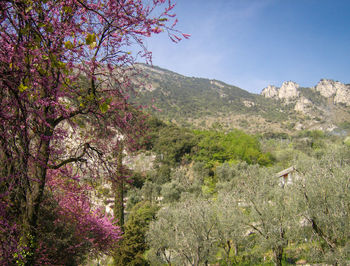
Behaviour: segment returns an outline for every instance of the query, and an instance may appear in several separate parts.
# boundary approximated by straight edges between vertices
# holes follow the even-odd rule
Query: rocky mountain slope
[[[134,100],[144,105],[150,106],[149,111],[164,120],[168,120],[182,125],[201,128],[218,127],[225,129],[236,128],[242,129],[251,133],[266,132],[282,132],[291,133],[301,130],[311,130],[318,129],[340,134],[350,130],[350,86],[337,81],[323,79],[315,86],[311,88],[305,88],[292,81],[284,82],[280,88],[271,85],[262,90],[261,95],[252,94],[235,86],[229,85],[217,80],[188,77],[160,68],[141,64],[136,67],[144,73],[138,80],[144,83]]]
[[[319,83],[314,87],[310,88],[315,92],[319,92],[322,97],[326,98],[331,99],[335,105],[339,104],[343,104],[350,107],[350,85],[347,85],[340,82],[326,79],[321,79]],[[300,96],[300,86],[296,83],[292,81],[288,81],[284,82],[280,88],[271,85],[262,90],[261,96],[262,95],[267,98],[273,98],[282,100],[289,103],[292,99],[302,102],[306,99],[302,96]],[[308,101],[306,102],[310,104],[312,102]]]
[[[315,86],[310,88],[302,88],[296,83],[292,81],[284,82],[280,88],[271,85],[263,89],[261,95],[266,98],[270,98],[280,102],[283,105],[291,105],[294,107],[294,111],[300,115],[308,116],[310,121],[300,127],[309,125],[321,129],[331,131],[340,127],[340,130],[349,121],[350,99],[350,85],[347,85],[340,82],[326,79],[321,79],[319,83]]]

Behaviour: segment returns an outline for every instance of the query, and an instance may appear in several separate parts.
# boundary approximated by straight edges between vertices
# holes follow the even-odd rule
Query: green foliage
[[[306,131],[301,131],[298,133],[298,137],[309,137],[313,139],[320,139],[325,138],[325,133],[323,131],[319,130],[308,130]]]
[[[132,186],[136,188],[141,188],[143,186],[144,182],[144,177],[138,172],[132,172],[131,178],[132,182]]]
[[[59,208],[57,203],[49,193],[45,193],[44,197],[45,199],[40,211],[39,218],[39,228],[38,237],[49,249],[45,250],[46,255],[51,261],[55,261],[61,265],[80,265],[87,259],[92,244],[88,241],[83,241],[76,236],[74,223],[60,221],[58,209]],[[70,249],[75,246],[74,250]]]
[[[249,165],[245,162],[239,162],[241,163],[233,164],[225,163],[217,167],[215,173],[219,183],[231,182],[235,184],[238,182],[241,176],[242,178],[241,173],[247,169]]]
[[[213,206],[217,210],[216,213],[218,221],[216,229],[218,230],[218,244],[220,257],[219,261],[221,265],[243,265],[254,262],[252,254],[252,247],[255,245],[257,237],[253,234],[247,235],[248,230],[244,223],[244,218],[240,209],[237,204],[237,200],[232,190],[229,192],[220,191],[218,197]]]
[[[170,165],[175,165],[181,163],[185,156],[186,155],[191,154],[192,148],[196,146],[197,142],[196,136],[190,131],[186,129],[173,126],[168,126],[163,128],[159,131],[159,135],[156,141],[155,141],[153,150],[159,154],[159,160],[163,163]]]
[[[189,194],[197,196],[201,194],[203,182],[204,178],[209,175],[207,175],[208,170],[205,168],[198,169],[195,167],[191,167],[187,168],[183,168],[177,169],[172,172],[171,179],[175,186],[178,191],[181,192],[181,197],[184,195]],[[200,167],[200,164],[197,166]],[[193,165],[196,166],[196,164]]]
[[[268,165],[272,163],[272,156],[269,154],[264,154],[261,152],[259,142],[257,138],[244,133],[243,131],[235,130],[227,133],[212,131],[195,131],[196,135],[200,140],[196,148],[196,152],[193,158],[197,161],[206,162],[208,167],[213,167],[217,161],[218,163],[231,162],[237,162],[241,160],[245,161],[250,164],[260,163],[262,165]]]
[[[262,134],[262,138],[269,139],[288,139],[289,137],[287,133],[279,132],[266,132]]]
[[[161,192],[162,198],[163,196],[163,201],[164,203],[168,203],[175,202],[179,200],[181,196],[181,194],[184,190],[183,186],[176,181],[178,180],[173,180],[172,182],[164,184],[162,187]]]
[[[141,190],[142,197],[147,201],[154,202],[156,201],[158,196],[159,196],[161,188],[160,185],[159,185],[148,180],[148,181],[145,182]]]
[[[30,250],[35,250],[37,247],[36,243],[34,242],[34,238],[31,234],[27,234],[27,237],[25,238],[22,237],[20,240],[19,249],[19,251],[14,253],[13,258],[15,259],[16,265],[23,266],[27,265],[26,264],[26,258],[32,256],[36,254]],[[28,244],[25,243],[26,239],[27,241],[29,240]]]
[[[216,191],[216,187],[217,179],[215,177],[211,176],[204,178],[204,183],[202,187],[202,192],[204,196],[215,196]]]
[[[127,193],[127,197],[128,199],[126,205],[126,210],[129,211],[138,203],[142,201],[142,194],[140,189],[130,189]]]
[[[125,224],[125,231],[119,247],[116,251],[114,255],[114,261],[115,265],[133,265],[138,266],[145,265],[149,265],[145,259],[144,254],[147,248],[147,245],[145,241],[145,234],[147,231],[150,223],[155,217],[158,207],[146,201],[147,202],[141,202],[137,204],[133,207]]]
[[[339,124],[339,128],[342,129],[346,130],[348,133],[350,130],[350,122],[346,121],[343,122]]]
[[[297,166],[304,178],[299,183],[299,189],[300,193],[298,198],[300,203],[300,211],[308,222],[308,226],[317,237],[320,244],[319,246],[315,246],[311,253],[323,254],[317,258],[324,262],[341,265],[346,265],[350,255],[350,226],[349,222],[350,216],[350,196],[349,191],[350,183],[349,176],[350,166],[349,162],[350,150],[348,147],[335,147],[329,146],[327,152],[318,160],[311,158],[299,162]]]
[[[141,137],[140,141],[141,145],[144,149],[149,150],[153,149],[154,146],[159,136],[159,131],[167,126],[165,123],[153,116],[151,116],[146,120],[145,125],[147,128],[147,133],[145,136]]]
[[[298,89],[300,91],[302,95],[308,99],[312,99],[312,101],[313,103],[318,105],[319,106],[326,103],[326,98],[325,98],[322,96],[321,96],[320,92],[314,90],[310,88],[304,87],[302,87]]]
[[[282,186],[279,179],[275,175],[277,169],[272,168],[268,169],[255,166],[249,166],[246,171],[242,172],[237,186],[234,191],[237,193],[237,198],[241,199],[244,207],[241,214],[245,224],[257,235],[259,243],[264,251],[272,250],[273,254],[273,259],[276,265],[280,265],[284,254],[284,249],[288,246],[288,241],[293,234],[298,223],[298,217],[297,206],[294,202],[293,197],[293,186]]]
[[[199,144],[193,148],[192,158],[196,159],[199,153],[205,159],[195,161],[180,168],[171,169],[170,180],[162,185],[161,193],[163,207],[147,233],[150,247],[147,257],[153,265],[173,264],[171,265],[195,264],[194,258],[200,258],[203,263],[220,263],[220,265],[269,265],[273,262],[277,265],[293,263],[303,258],[309,263],[337,263],[344,266],[350,254],[348,221],[349,217],[348,180],[350,149],[340,141],[329,137],[318,131],[306,131],[294,137],[261,138],[262,148],[258,145],[253,147],[274,153],[276,165],[268,168],[262,166],[249,164],[245,161],[228,160],[226,156],[229,152],[232,135],[211,131],[194,131],[199,138]],[[276,173],[292,165],[297,168],[291,183],[283,186]],[[214,220],[209,238],[201,237],[202,231]],[[198,253],[195,247],[205,250],[206,244],[211,247],[210,253]],[[311,221],[318,226],[313,226]]]
[[[192,131],[172,125],[167,125],[160,123],[157,119],[153,119],[154,128],[159,131],[152,133],[152,150],[158,154],[158,161],[163,164],[156,170],[157,172],[152,179],[158,184],[162,184],[168,181],[169,173],[169,166],[175,166],[181,163],[189,163],[193,160],[197,162],[204,162],[208,168],[213,168],[214,166],[225,162],[236,163],[242,160],[250,164],[258,164],[266,166],[271,165],[274,159],[271,153],[262,153],[259,141],[257,137],[249,135],[241,131],[236,130],[226,133],[219,131],[200,131],[198,130]],[[168,165],[167,170],[164,165]]]
[[[147,255],[152,265],[172,264],[177,265],[206,265],[214,259],[217,251],[216,240],[216,232],[215,227],[217,220],[215,213],[215,209],[210,201],[188,198],[182,202],[168,206],[160,210],[157,215],[157,220],[151,223],[150,228],[147,234],[147,242],[150,244],[151,248]]]
[[[223,265],[271,265],[273,260],[277,265],[294,263],[300,258],[312,263],[343,263],[349,255],[348,226],[344,226],[348,217],[347,197],[345,188],[349,187],[345,178],[348,171],[350,154],[346,140],[330,136],[321,131],[302,131],[292,137],[282,133],[271,133],[260,136],[252,136],[238,130],[223,133],[218,123],[214,130],[201,131],[197,130],[192,131],[169,124],[162,124],[154,120],[155,128],[152,148],[158,155],[158,161],[153,170],[149,172],[141,190],[135,190],[135,195],[130,194],[130,200],[134,204],[142,198],[158,203],[163,207],[148,233],[149,249],[146,253],[150,263],[154,265],[195,263],[195,256],[203,263],[219,263]],[[287,186],[281,186],[281,181],[276,177],[276,173],[292,165],[296,166],[301,177]],[[323,233],[316,232],[310,223],[310,216],[315,218]],[[201,235],[207,224],[212,222],[209,240]],[[203,251],[209,246],[211,250],[202,254],[193,248],[198,247]],[[326,234],[335,246],[331,248],[325,239]],[[305,195],[308,195],[310,202],[305,202]],[[332,186],[326,184],[332,179]],[[309,182],[300,183],[302,179]],[[182,252],[186,249],[186,256]]]
[[[350,137],[346,137],[344,140],[344,144],[345,144],[350,147]]]
[[[170,181],[171,169],[169,165],[167,164],[163,164],[159,165],[156,165],[155,170],[155,171],[151,176],[151,178],[152,182],[157,184],[161,185],[165,183]]]
[[[196,161],[192,164],[193,178],[197,180],[201,180],[201,182],[204,178],[209,176],[210,175],[210,171],[209,169],[205,167],[205,163],[203,162],[197,162]]]
[[[148,76],[144,78],[151,84],[155,84],[155,89],[151,91],[149,90],[142,90],[138,95],[136,101],[148,106],[157,105],[155,106],[163,111],[160,112],[150,109],[153,114],[163,119],[173,119],[180,123],[188,118],[202,117],[206,115],[216,115],[221,112],[234,111],[241,112],[249,109],[242,103],[241,99],[254,99],[254,95],[237,87],[218,82],[220,85],[215,84],[212,80],[200,78],[193,78],[182,76],[166,70],[154,67],[155,70],[163,71],[161,75],[151,72],[147,72]],[[153,99],[157,99],[155,103]],[[221,96],[226,95],[226,97]]]

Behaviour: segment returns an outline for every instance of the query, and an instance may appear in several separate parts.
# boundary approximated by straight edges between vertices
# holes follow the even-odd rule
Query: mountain
[[[251,133],[272,132],[281,132],[292,133],[299,130],[313,130],[318,129],[337,133],[341,133],[350,130],[350,85],[346,85],[336,81],[322,79],[315,87],[309,88],[300,87],[297,83],[290,81],[284,82],[280,88],[271,85],[262,90],[261,95],[253,94],[235,86],[229,85],[221,81],[202,78],[188,77],[157,67],[141,64],[137,64],[136,69],[141,70],[142,75],[138,77],[138,82],[143,84],[138,90],[134,100],[140,104],[149,106],[148,110],[156,116],[164,120],[168,120],[184,126],[189,126],[199,128],[219,127],[225,129],[239,128]]]
[[[310,88],[303,88],[293,81],[284,82],[280,88],[271,85],[263,89],[261,95],[279,102],[282,106],[291,105],[299,118],[306,117],[310,121],[303,121],[304,123],[298,124],[298,127],[305,128],[309,127],[323,130],[341,132],[341,130],[348,129],[350,120],[349,121],[350,103],[350,85],[347,85],[340,82],[327,79],[321,79],[319,83],[315,86]]]
[[[319,94],[325,98],[331,99],[335,105],[339,104],[343,104],[350,107],[350,85],[347,85],[340,82],[327,79],[321,79],[319,83],[315,87],[311,88],[314,92],[319,92]],[[264,89],[261,94],[267,98],[274,98],[282,100],[288,101],[292,99],[301,99],[300,94],[299,85],[292,81],[287,81],[289,82],[284,82],[280,88],[275,87],[270,85]]]

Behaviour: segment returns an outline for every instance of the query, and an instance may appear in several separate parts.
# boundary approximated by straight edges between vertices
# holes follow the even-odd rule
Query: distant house
[[[292,166],[288,168],[284,170],[283,170],[276,174],[276,177],[280,179],[280,183],[283,188],[285,185],[289,185],[292,184],[293,180],[298,179],[299,177],[297,173],[296,167]]]

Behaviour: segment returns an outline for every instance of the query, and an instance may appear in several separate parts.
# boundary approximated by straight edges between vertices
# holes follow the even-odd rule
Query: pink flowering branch
[[[8,221],[8,231],[20,221],[17,237],[17,259],[27,265],[33,265],[40,260],[34,255],[39,245],[37,238],[38,230],[38,218],[47,184],[49,169],[59,169],[68,165],[72,165],[86,176],[93,177],[112,175],[117,167],[117,161],[108,159],[117,147],[118,138],[122,135],[127,147],[135,147],[136,139],[144,132],[142,117],[136,107],[132,106],[128,100],[128,96],[134,85],[131,81],[135,57],[139,55],[149,62],[151,54],[144,45],[144,39],[165,30],[173,41],[181,40],[179,36],[189,37],[175,30],[176,20],[171,12],[175,6],[169,1],[155,0],[147,4],[141,0],[63,0],[59,1],[45,0],[5,0],[0,2],[0,160],[3,179],[0,192],[9,191],[9,196],[4,198],[6,209],[0,218]],[[95,218],[90,217],[89,227],[103,222],[99,213]],[[139,48],[136,54],[130,52],[131,46]],[[10,218],[6,217],[7,212],[17,214]],[[5,249],[0,249],[0,257],[6,253]],[[78,144],[71,143],[74,138]],[[64,208],[70,207],[62,202]],[[26,252],[27,256],[20,256]]]

